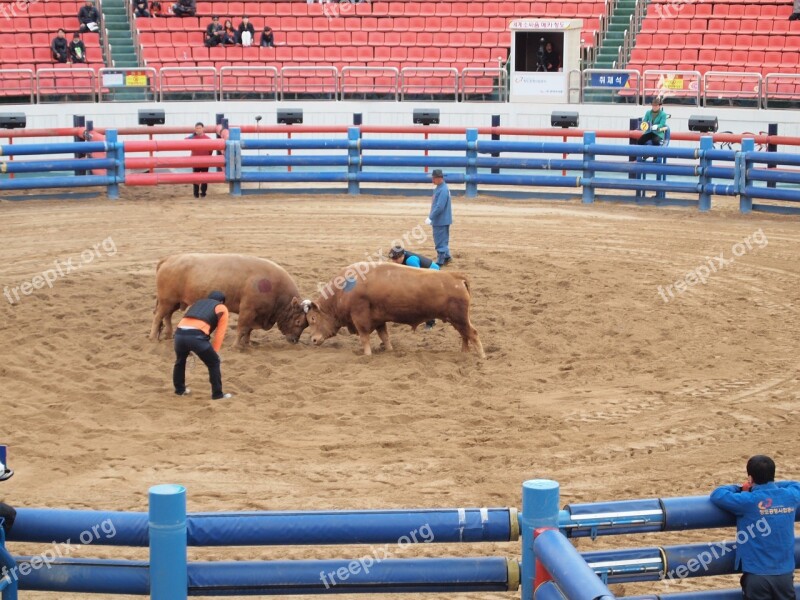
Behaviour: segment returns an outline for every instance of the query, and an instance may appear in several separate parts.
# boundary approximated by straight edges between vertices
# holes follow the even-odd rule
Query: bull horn
[[[311,307],[312,303],[312,301],[308,299],[306,299],[302,301],[301,306],[304,312],[304,313],[308,313]]]

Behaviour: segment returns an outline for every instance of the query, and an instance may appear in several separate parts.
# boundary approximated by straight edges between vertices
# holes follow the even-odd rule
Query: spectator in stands
[[[555,51],[551,42],[547,42],[545,46],[544,61],[545,68],[547,72],[555,72],[559,71],[560,63],[560,55]]]
[[[794,0],[793,5],[793,11],[789,18],[790,21],[799,20],[800,18],[800,0]]]
[[[237,41],[237,31],[233,28],[232,23],[230,19],[225,21],[224,30],[222,36],[222,45],[236,45]]]
[[[66,39],[64,29],[59,29],[56,36],[51,43],[51,48],[53,60],[60,63],[67,63],[69,58],[68,53],[68,43]]]
[[[244,46],[251,46],[255,40],[255,30],[253,24],[249,22],[248,16],[243,16],[237,32],[237,42]]]
[[[150,16],[155,17],[159,17],[163,16],[162,11],[162,3],[158,0],[152,0],[150,4]]]
[[[651,105],[651,109],[646,112],[642,124],[642,129],[643,133],[638,141],[638,145],[645,145],[658,146],[662,145],[667,128],[666,122],[667,118],[666,114],[662,109],[661,101],[658,97],[654,97]]]
[[[205,47],[213,47],[221,44],[224,31],[223,27],[219,22],[219,16],[212,16],[212,23],[207,26],[205,37]]]
[[[78,19],[80,23],[79,31],[83,33],[88,32],[98,32],[100,17],[98,12],[93,3],[93,0],[86,0],[85,5],[79,9],[78,15]]]
[[[133,0],[134,11],[134,15],[136,18],[143,17],[151,17],[151,13],[148,9],[148,5],[147,0]]]
[[[172,11],[175,16],[184,17],[191,17],[195,16],[196,12],[196,0],[178,0],[172,7]]]
[[[74,32],[72,40],[69,45],[69,62],[74,63],[87,63],[86,52],[86,48],[84,43],[81,39],[80,32]]]
[[[273,30],[267,25],[265,25],[261,34],[260,43],[260,47],[274,47],[274,37]]]

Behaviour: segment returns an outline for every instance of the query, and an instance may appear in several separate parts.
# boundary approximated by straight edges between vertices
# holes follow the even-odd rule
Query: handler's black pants
[[[206,182],[201,184],[193,184],[193,193],[194,197],[206,196],[208,184]],[[210,170],[206,167],[200,167],[196,168],[193,168],[193,172],[207,172]]]
[[[741,578],[741,584],[743,592],[744,600],[796,600],[793,581],[793,572],[780,575],[758,575],[750,573],[743,574]]]
[[[173,381],[176,394],[181,394],[186,390],[185,379],[185,368],[188,355],[193,352],[201,359],[208,369],[212,392],[212,399],[221,399],[223,396],[221,372],[219,356],[210,343],[210,338],[200,330],[178,328],[174,337],[174,344],[176,355],[176,360],[173,372]]]
[[[12,527],[14,523],[16,515],[16,510],[12,507],[4,503],[0,502],[0,519],[3,519],[3,523],[2,527],[6,534],[8,534]]]

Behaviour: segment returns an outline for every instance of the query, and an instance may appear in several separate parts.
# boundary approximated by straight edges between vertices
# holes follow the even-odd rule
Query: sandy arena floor
[[[9,445],[16,476],[0,488],[0,498],[18,506],[146,510],[148,486],[166,481],[187,485],[190,510],[296,509],[520,505],[521,484],[526,478],[551,477],[562,484],[562,502],[705,494],[718,484],[743,480],[745,458],[759,452],[775,457],[781,478],[799,478],[800,362],[800,221],[795,217],[743,216],[731,208],[703,214],[690,210],[457,198],[452,232],[453,268],[471,276],[474,319],[488,358],[460,354],[457,332],[440,324],[429,334],[397,326],[390,330],[397,351],[362,357],[356,337],[344,334],[314,349],[306,337],[291,347],[276,331],[254,333],[255,345],[247,352],[234,351],[230,334],[223,350],[223,374],[232,402],[209,401],[207,375],[200,361],[187,371],[193,397],[175,398],[171,389],[172,345],[147,341],[154,303],[154,269],[158,258],[181,251],[242,252],[272,259],[286,267],[309,297],[341,267],[381,251],[425,220],[428,203],[421,199],[330,196],[230,198],[220,186],[206,202],[193,201],[185,188],[124,190],[123,200],[0,202],[0,285],[9,286],[2,303],[2,441]],[[223,559],[359,557],[370,548],[192,549],[190,557]],[[581,549],[730,539],[731,530],[580,542]],[[518,555],[519,543],[473,546],[427,546],[403,555]],[[16,301],[12,288],[72,258],[74,271]],[[615,588],[623,594],[734,586],[734,578],[677,585],[645,584]],[[142,550],[86,547],[72,556],[144,557]],[[707,274],[684,291],[674,285],[690,272]],[[42,547],[15,544],[15,553],[42,552]],[[55,599],[56,595],[23,593],[24,599]],[[431,237],[415,249],[432,255]]]

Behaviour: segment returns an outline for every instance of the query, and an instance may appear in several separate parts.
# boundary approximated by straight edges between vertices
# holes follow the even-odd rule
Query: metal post
[[[470,128],[466,130],[467,145],[466,158],[467,156],[466,177],[466,190],[465,194],[467,198],[473,198],[477,196],[477,183],[475,179],[477,175],[477,160],[478,128]]]
[[[629,126],[630,130],[635,131],[639,131],[641,124],[641,118],[629,119]],[[628,174],[628,179],[638,179],[640,174],[632,172]],[[631,137],[629,140],[629,145],[637,145],[637,140]],[[628,158],[629,162],[635,162],[638,158],[634,156],[631,156]],[[636,194],[638,197],[641,193],[637,190]]]
[[[749,165],[746,157],[746,153],[754,151],[754,138],[746,138],[741,140],[741,152],[736,154],[736,170],[735,175],[739,189],[740,199],[740,212],[746,214],[752,212],[752,197],[746,194],[745,190],[748,185],[748,169]]]
[[[539,528],[546,527],[558,527],[559,503],[559,484],[553,480],[538,479],[524,482],[522,490],[522,506],[521,525],[522,545],[521,600],[533,600],[535,572],[534,531]]]
[[[500,127],[500,115],[492,115],[491,120],[491,125],[493,128]],[[501,139],[500,135],[492,132],[491,137],[492,141],[497,141]],[[492,167],[491,172],[493,174],[499,174],[501,170],[497,167]],[[491,154],[492,157],[499,157],[501,154],[496,152]]]
[[[183,486],[171,484],[152,486],[149,491],[149,531],[150,553],[150,600],[186,600],[188,595],[186,507],[186,490]]]
[[[360,138],[360,129],[357,127],[350,127],[348,130],[348,194],[357,196],[360,192],[358,177],[361,167]]]
[[[701,136],[700,143],[700,149],[701,151],[699,164],[700,168],[699,183],[700,190],[699,201],[699,210],[705,212],[711,210],[711,195],[708,190],[711,183],[711,179],[708,174],[708,170],[711,166],[711,161],[706,156],[707,151],[713,149],[713,136]]]
[[[778,136],[778,123],[769,123],[768,126],[768,136]],[[767,152],[777,152],[777,145],[771,143],[767,145]],[[767,182],[767,187],[771,188],[775,188],[778,182],[772,181]],[[768,163],[767,166],[768,169],[775,169],[778,165],[773,163]]]
[[[116,159],[117,130],[113,129],[106,130],[106,158],[112,158]],[[107,194],[109,199],[115,200],[119,198],[119,186],[117,180],[118,171],[116,167],[107,169],[107,175],[113,178],[113,182],[107,186]]]
[[[595,192],[594,188],[593,179],[595,174],[594,170],[590,169],[588,165],[590,161],[595,161],[595,156],[590,147],[594,145],[596,140],[596,134],[593,132],[584,132],[584,151],[583,156],[584,166],[583,175],[581,179],[582,189],[582,202],[588,204],[594,202],[594,196]]]
[[[234,196],[241,196],[241,129],[237,127],[229,130],[229,136],[226,142],[225,151],[226,162],[225,167],[226,178],[229,182],[229,193]]]
[[[81,115],[73,115],[73,127],[79,127],[85,129],[86,123],[85,116]],[[75,176],[83,176],[87,174],[86,170],[80,169],[75,169]],[[81,153],[75,153],[74,156],[75,159],[81,159],[85,158],[85,154]],[[78,142],[83,141],[81,136],[73,136],[73,141]]]

